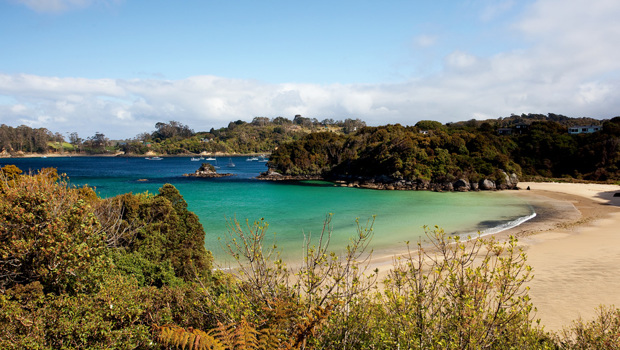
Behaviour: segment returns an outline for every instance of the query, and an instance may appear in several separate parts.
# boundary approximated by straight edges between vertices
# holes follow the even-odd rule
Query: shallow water
[[[246,161],[246,157],[223,157],[210,162],[219,166],[218,172],[235,173],[232,177],[205,179],[182,177],[184,173],[194,172],[204,161],[196,162],[187,157],[166,158],[158,161],[141,158],[94,157],[67,157],[63,158],[32,158],[0,159],[0,165],[14,164],[24,171],[53,167],[68,175],[72,184],[93,186],[101,196],[107,197],[129,192],[137,193],[147,191],[155,193],[165,183],[172,183],[185,198],[190,209],[198,215],[206,233],[205,243],[219,262],[224,263],[228,260],[222,250],[219,237],[225,237],[228,231],[228,222],[235,218],[244,224],[247,219],[251,223],[262,218],[269,223],[269,236],[276,234],[278,246],[287,260],[301,257],[301,246],[305,234],[319,235],[327,214],[332,213],[332,248],[342,250],[356,232],[356,218],[363,227],[374,220],[372,248],[379,253],[403,247],[405,241],[415,241],[424,235],[423,226],[439,226],[452,234],[464,234],[501,229],[512,221],[532,215],[532,207],[522,199],[504,192],[439,193],[424,191],[385,191],[339,187],[324,182],[288,183],[260,181],[253,178],[266,169],[265,163]],[[226,166],[232,160],[236,167]]]

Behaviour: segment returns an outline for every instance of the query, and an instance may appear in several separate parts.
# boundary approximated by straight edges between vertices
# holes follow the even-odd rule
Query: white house
[[[593,133],[602,130],[602,126],[590,125],[588,126],[573,126],[568,128],[568,133],[570,134],[574,134]]]

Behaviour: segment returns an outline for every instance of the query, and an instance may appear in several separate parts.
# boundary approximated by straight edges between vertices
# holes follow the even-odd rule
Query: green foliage
[[[484,137],[463,131],[446,131],[442,128],[436,127],[428,134],[422,134],[417,127],[404,127],[400,125],[389,125],[381,127],[367,127],[360,130],[355,134],[346,136],[324,133],[311,134],[298,141],[283,145],[271,155],[269,166],[280,173],[290,175],[319,175],[329,178],[352,178],[379,179],[383,182],[404,180],[411,181],[431,181],[439,183],[460,178],[466,178],[476,180],[491,176],[497,168],[510,172],[520,173],[520,167],[506,155],[506,149],[514,147],[502,144],[497,136]]]
[[[381,296],[386,314],[383,319],[388,321],[378,325],[392,336],[384,341],[394,347],[424,349],[430,348],[451,349],[480,348],[529,348],[539,341],[537,331],[532,327],[530,316],[533,307],[527,294],[526,284],[531,278],[531,268],[525,264],[525,254],[518,248],[514,237],[504,244],[478,238],[463,242],[456,237],[447,236],[441,229],[426,232],[434,246],[428,250],[419,243],[417,248],[398,260],[395,268],[384,282],[386,288]]]
[[[20,175],[21,171],[15,167],[5,167],[1,173],[0,204],[0,326],[0,348],[40,348],[44,349],[71,348],[143,348],[153,343],[150,330],[153,323],[173,322],[185,326],[191,323],[206,328],[216,325],[216,316],[209,310],[196,306],[206,304],[204,295],[197,292],[202,282],[210,281],[211,257],[204,247],[204,232],[195,215],[187,210],[187,205],[176,189],[169,185],[164,186],[158,195],[125,195],[109,199],[100,199],[90,188],[70,188],[54,169],[44,169],[35,175]],[[189,281],[198,281],[198,287]]]
[[[476,122],[444,126],[437,122],[421,121],[414,128],[395,125],[363,128],[350,135],[310,134],[299,140],[283,145],[273,152],[268,164],[273,170],[286,175],[311,175],[337,179],[348,179],[377,180],[381,182],[414,181],[420,182],[429,181],[436,183],[451,182],[461,178],[476,182],[486,178],[503,183],[504,177],[500,170],[520,176],[573,177],[603,181],[620,178],[620,121],[617,117],[605,123],[603,131],[591,134],[571,135],[567,133],[566,120],[556,116],[532,122],[520,133],[509,136],[497,135],[489,122],[478,128]],[[553,118],[564,121],[564,125],[555,122]]]
[[[141,195],[125,194],[102,202],[98,213],[102,222],[106,223],[108,235],[108,246],[114,248],[112,255],[116,267],[120,270],[136,276],[141,285],[149,285],[158,286],[179,284],[182,280],[191,281],[197,278],[209,278],[212,265],[212,255],[204,248],[204,230],[195,214],[187,210],[187,204],[176,188],[169,184],[164,184],[157,195]]]
[[[50,131],[44,128],[38,128],[36,129],[23,125],[14,128],[3,124],[0,127],[0,149],[10,153],[16,153],[20,152],[31,153],[46,153],[54,148],[49,148],[49,144],[57,144],[64,141],[62,135],[58,133],[54,134]]]
[[[347,248],[339,252],[330,251],[331,215],[327,217],[322,232],[306,235],[301,263],[289,268],[280,257],[275,241],[268,243],[268,224],[263,220],[242,225],[232,220],[226,246],[239,264],[233,270],[211,272],[212,257],[204,248],[204,231],[178,191],[172,185],[164,185],[157,194],[129,194],[102,200],[89,188],[70,188],[54,170],[46,169],[35,175],[22,175],[16,167],[4,167],[1,172],[0,209],[0,349],[51,349],[94,348],[122,349],[174,347],[192,349],[392,349],[397,348],[420,349],[615,349],[619,341],[620,313],[617,309],[601,309],[597,318],[589,323],[579,320],[560,334],[546,334],[532,318],[533,306],[527,294],[532,272],[514,237],[503,243],[477,237],[463,242],[437,228],[427,231],[428,242],[420,242],[397,260],[379,288],[376,270],[371,270],[369,244],[374,234],[372,220],[358,225]],[[391,139],[392,132],[360,131],[378,143]],[[444,157],[464,145],[454,138],[436,153]],[[317,140],[348,141],[346,136],[319,135]]]
[[[110,275],[104,282],[96,293],[70,295],[64,294],[45,294],[41,285],[37,281],[25,286],[17,285],[1,296],[0,321],[0,348],[11,349],[36,348],[40,349],[81,348],[101,348],[132,349],[138,347],[145,347],[151,342],[149,328],[142,321],[146,316],[145,312],[150,303],[148,291],[138,289],[134,281],[121,276]]]
[[[108,261],[104,254],[105,245],[104,236],[91,205],[81,197],[79,191],[69,188],[65,180],[58,180],[56,172],[43,169],[38,175],[13,177],[9,180],[4,174],[0,180],[4,183],[0,199],[0,277],[0,290],[10,288],[16,284],[27,284],[39,281],[46,291],[60,293],[68,292],[72,293],[93,288],[100,279],[99,274],[108,267]]]
[[[555,336],[560,349],[620,349],[620,309],[602,306],[597,309],[597,316],[592,320],[586,321],[581,318],[575,321],[569,327],[565,327],[559,336]]]

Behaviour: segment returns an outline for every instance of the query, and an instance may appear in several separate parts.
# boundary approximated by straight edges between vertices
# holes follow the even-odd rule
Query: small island
[[[197,169],[194,173],[184,174],[183,176],[189,177],[212,178],[216,178],[223,177],[232,176],[235,174],[229,173],[217,173],[216,169],[212,164],[206,163],[202,163],[202,164],[199,169]]]

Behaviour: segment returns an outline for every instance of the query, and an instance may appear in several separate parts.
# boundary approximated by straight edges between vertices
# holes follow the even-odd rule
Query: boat
[[[144,159],[151,160],[161,160],[164,158],[156,156],[154,157],[147,157]]]
[[[260,160],[256,157],[250,157],[252,158],[247,158],[246,161],[256,161]]]
[[[204,160],[210,161],[214,161],[217,159],[213,157],[209,157]],[[205,158],[200,158],[203,159]]]
[[[268,157],[267,159],[265,155],[261,155],[259,158],[259,162],[268,162]]]
[[[229,167],[234,167],[237,166],[233,163],[231,158],[229,158],[229,161],[227,165]]]
[[[202,158],[197,158],[193,157],[192,156],[191,161],[200,161],[201,159]]]

